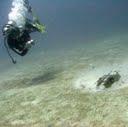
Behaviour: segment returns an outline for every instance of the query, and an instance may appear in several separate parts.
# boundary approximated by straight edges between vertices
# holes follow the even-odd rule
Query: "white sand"
[[[128,59],[127,48],[128,44],[124,42],[128,39],[125,35],[124,37],[123,35],[122,40],[120,36],[120,39],[119,37],[110,39],[100,42],[97,45],[94,50],[91,54],[91,58],[89,59],[93,58],[88,67],[89,68],[86,68],[75,77],[74,81],[74,85],[76,89],[81,89],[87,91],[93,92],[106,91],[118,89],[126,87],[128,87]],[[117,82],[113,84],[111,88],[105,89],[104,88],[98,89],[96,87],[96,83],[98,79],[104,75],[108,74],[109,73],[113,71],[117,71],[121,75],[121,79]]]
[[[4,73],[1,74],[0,79],[0,126],[3,127],[45,127],[51,126],[60,127],[81,127],[79,126],[88,127],[123,127],[128,125],[128,111],[127,107],[128,103],[127,99],[128,95],[128,90],[127,86],[128,82],[128,76],[127,69],[128,71],[127,40],[128,40],[127,36],[119,38],[113,38],[105,40],[101,40],[95,43],[89,44],[88,46],[84,45],[75,48],[69,51],[61,51],[45,53],[39,56],[30,61],[29,62],[29,57],[23,64],[15,66]],[[96,91],[95,83],[98,78],[114,70],[119,71],[121,76],[121,80],[117,83],[113,84],[112,88],[107,90],[103,90],[103,92]],[[119,89],[123,87],[126,89]]]

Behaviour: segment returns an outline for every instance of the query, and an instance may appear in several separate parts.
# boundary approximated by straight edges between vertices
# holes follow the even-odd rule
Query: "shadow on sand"
[[[36,85],[45,83],[52,80],[56,78],[56,77],[59,72],[60,71],[49,71],[51,72],[47,72],[43,74],[39,75],[36,76],[31,79],[31,83],[29,84],[33,85]]]
[[[52,69],[53,70],[43,71],[45,72],[36,73],[35,76],[31,77],[24,77],[11,80],[5,81],[0,84],[0,88],[1,90],[5,90],[16,89],[25,88],[38,85],[44,85],[44,83],[46,84],[48,82],[53,80],[57,78],[57,76],[61,71],[62,73],[62,70],[58,70]]]

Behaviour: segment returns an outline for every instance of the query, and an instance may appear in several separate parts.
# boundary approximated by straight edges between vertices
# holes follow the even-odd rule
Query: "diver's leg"
[[[28,32],[29,30],[29,33],[34,32],[36,32],[40,30],[36,27],[35,22],[30,21],[32,20],[26,19],[26,28]]]
[[[29,49],[24,49],[20,55],[23,56],[25,56],[27,54],[28,50]]]
[[[12,49],[13,51],[19,55],[22,56],[26,55],[28,51],[28,49],[25,49],[21,51],[17,50],[13,48]]]

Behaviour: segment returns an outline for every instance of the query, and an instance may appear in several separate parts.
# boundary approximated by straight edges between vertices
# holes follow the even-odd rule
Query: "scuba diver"
[[[29,4],[28,0],[13,0],[13,4],[12,2],[13,7],[8,17],[9,17],[9,19],[8,23],[4,25],[2,30],[4,38],[4,43],[9,55],[12,60],[12,61],[15,65],[16,62],[12,56],[9,50],[10,49],[16,53],[17,54],[21,56],[22,56],[26,55],[29,50],[34,44],[34,40],[31,39],[30,33],[38,31],[39,32],[43,33],[45,30],[44,24],[43,26],[36,17],[36,16],[33,15],[32,9],[30,5]],[[27,18],[27,13],[31,14],[33,18],[33,20]]]

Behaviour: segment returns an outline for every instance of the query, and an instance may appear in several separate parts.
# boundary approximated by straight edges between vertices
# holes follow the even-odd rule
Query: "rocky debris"
[[[98,89],[100,86],[101,86],[105,88],[110,88],[112,85],[113,84],[118,81],[119,81],[121,77],[119,73],[117,71],[113,71],[113,72],[108,73],[110,74],[104,75],[97,80],[96,85]]]

